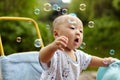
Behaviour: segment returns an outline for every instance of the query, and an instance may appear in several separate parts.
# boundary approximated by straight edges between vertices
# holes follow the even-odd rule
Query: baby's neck
[[[67,52],[65,53],[69,55],[67,56],[70,56],[73,61],[76,61],[76,57],[74,53],[75,53],[75,50],[66,49],[63,51]]]
[[[65,52],[69,54],[70,53],[74,53],[74,50],[72,49],[70,49],[66,47],[64,50]]]

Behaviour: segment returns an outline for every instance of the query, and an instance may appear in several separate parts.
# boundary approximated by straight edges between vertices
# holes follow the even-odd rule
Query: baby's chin
[[[65,50],[67,50],[72,51],[70,50],[75,50],[80,47],[66,47]]]

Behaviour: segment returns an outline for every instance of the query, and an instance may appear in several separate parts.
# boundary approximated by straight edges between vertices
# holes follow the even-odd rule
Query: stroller
[[[38,51],[21,52],[13,54],[7,55],[7,56],[5,55],[2,43],[2,39],[0,34],[0,56],[1,54],[0,59],[0,66],[1,80],[39,80],[41,74],[43,70],[39,63],[38,57],[39,53]],[[19,20],[30,21],[34,24],[37,34],[38,39],[40,39],[41,48],[44,47],[44,46],[41,36],[37,23],[33,19],[24,17],[0,17],[0,20]]]

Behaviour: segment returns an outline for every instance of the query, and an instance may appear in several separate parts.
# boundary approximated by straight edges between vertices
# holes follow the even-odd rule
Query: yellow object
[[[41,35],[39,29],[38,25],[35,20],[31,19],[32,18],[20,17],[0,17],[0,20],[16,20],[14,21],[19,20],[29,21],[33,22],[33,23],[35,27],[38,39],[42,40],[40,41],[41,43],[41,48],[45,47],[44,46]],[[0,55],[2,56],[6,55],[4,53],[4,50],[2,44],[2,39],[0,34]]]
[[[4,52],[2,44],[1,35],[0,36],[0,52],[1,56],[4,56]]]

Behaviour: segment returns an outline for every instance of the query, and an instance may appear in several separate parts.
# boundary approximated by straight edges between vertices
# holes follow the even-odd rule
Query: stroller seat
[[[24,52],[20,53],[12,54],[8,56],[1,56],[0,61],[1,65],[2,79],[5,80],[39,80],[40,78],[40,76],[43,70],[40,65],[39,63],[38,56],[39,52]]]

